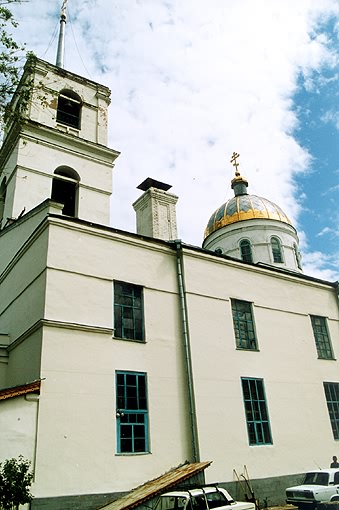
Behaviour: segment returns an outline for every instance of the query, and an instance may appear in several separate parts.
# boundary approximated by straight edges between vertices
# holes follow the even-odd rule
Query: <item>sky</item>
[[[339,38],[339,2],[335,0],[68,0],[64,66],[68,70],[108,86],[112,90],[109,114],[109,146],[121,152],[114,168],[111,225],[116,228],[136,232],[136,221],[132,203],[143,193],[136,188],[147,176],[172,185],[171,192],[179,197],[177,208],[178,236],[184,243],[201,246],[205,227],[211,214],[233,195],[230,183],[235,171],[230,162],[233,151],[239,153],[239,169],[249,182],[248,192],[268,199],[279,205],[292,221],[298,232],[304,273],[324,280],[335,281],[339,279]],[[61,0],[28,0],[11,8],[20,25],[12,34],[40,58],[55,64]]]

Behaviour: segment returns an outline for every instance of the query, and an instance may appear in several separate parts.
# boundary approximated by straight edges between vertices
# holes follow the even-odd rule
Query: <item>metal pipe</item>
[[[60,23],[60,27],[58,43],[56,62],[56,66],[63,68],[64,66],[64,48],[65,36],[66,14],[66,6],[67,0],[63,0],[62,9],[61,7]]]
[[[185,357],[185,362],[187,375],[188,389],[189,407],[190,423],[192,439],[192,446],[193,462],[200,462],[199,444],[197,424],[193,374],[189,330],[187,314],[187,306],[185,282],[183,269],[184,267],[183,253],[181,240],[172,241],[175,245],[176,250],[177,272],[179,291],[180,306],[182,319]]]

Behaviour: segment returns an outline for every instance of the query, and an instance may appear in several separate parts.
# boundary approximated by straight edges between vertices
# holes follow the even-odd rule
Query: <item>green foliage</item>
[[[23,52],[24,46],[19,45],[13,38],[11,31],[17,27],[17,24],[10,9],[8,8],[9,4],[17,3],[21,3],[21,0],[0,0],[0,129],[2,129],[5,115],[7,113],[8,105],[19,82],[22,66],[20,65],[24,56]]]
[[[32,496],[30,492],[30,487],[33,479],[33,475],[30,471],[30,462],[26,460],[20,455],[18,459],[12,458],[0,463],[0,509],[5,510],[11,510],[13,507],[18,508],[19,505],[28,503],[32,500]]]

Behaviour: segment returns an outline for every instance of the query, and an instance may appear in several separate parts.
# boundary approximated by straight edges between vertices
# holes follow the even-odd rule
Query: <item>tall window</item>
[[[268,414],[264,389],[264,384],[262,379],[250,378],[241,378],[243,395],[249,442],[250,445],[272,444],[272,440]]]
[[[249,240],[243,240],[241,241],[240,242],[240,251],[242,260],[246,262],[253,262],[252,251],[251,244]]]
[[[77,195],[78,187],[80,179],[78,174],[72,168],[66,167],[60,167],[55,170],[53,179],[52,188],[51,198],[56,201],[64,205],[62,212],[65,215],[72,216],[76,216],[76,209]]]
[[[282,263],[283,261],[282,249],[280,240],[276,237],[272,237],[271,240],[271,246],[272,250],[273,260],[275,263]]]
[[[72,91],[68,90],[63,90],[59,95],[58,101],[57,112],[57,122],[78,129],[80,129],[81,100],[79,96]]]
[[[311,320],[318,356],[319,358],[326,359],[333,359],[333,353],[331,343],[329,336],[325,317],[317,316],[311,316]]]
[[[134,340],[139,341],[144,341],[144,323],[143,300],[143,291],[142,287],[122,282],[114,282],[114,322],[115,336],[119,338]]]
[[[148,440],[148,421],[147,398],[147,382],[145,373],[125,372],[116,372],[116,394],[117,438],[117,449],[118,453],[143,453],[149,451]]]
[[[334,439],[339,440],[339,383],[335,382],[324,382],[324,388],[327,404],[333,435]]]
[[[257,350],[257,345],[254,324],[252,309],[252,305],[250,302],[233,299],[231,299],[234,329],[235,333],[236,343],[237,348],[242,349],[246,349]]]

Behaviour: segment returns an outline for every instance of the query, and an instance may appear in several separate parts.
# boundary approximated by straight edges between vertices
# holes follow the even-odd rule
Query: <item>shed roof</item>
[[[129,510],[144,503],[148,500],[175,486],[180,483],[208,468],[213,461],[202,462],[185,464],[173,469],[157,478],[153,480],[149,481],[135,489],[126,495],[119,499],[100,508],[100,510]]]
[[[23,395],[30,393],[35,393],[40,392],[41,380],[37,380],[32,382],[17,386],[3,389],[0,389],[0,400],[3,400]]]

